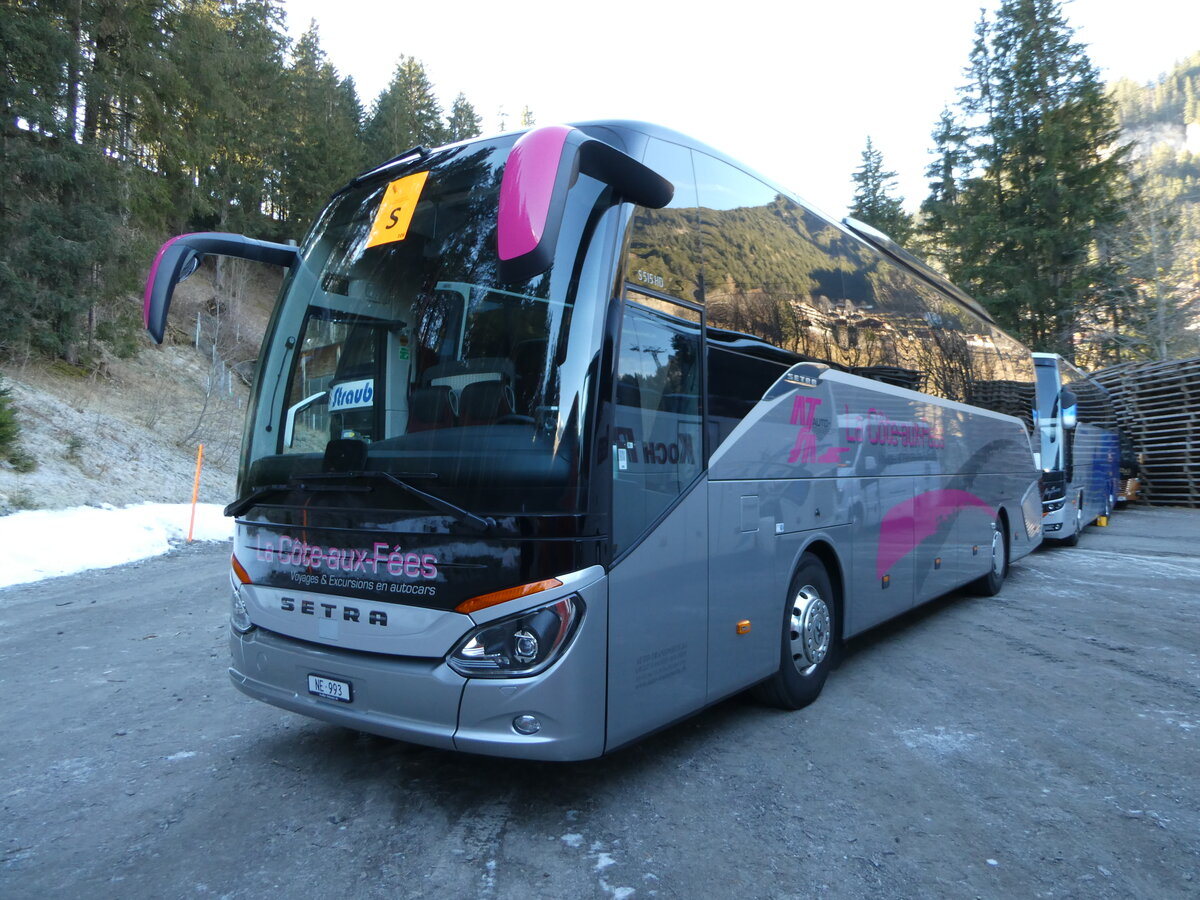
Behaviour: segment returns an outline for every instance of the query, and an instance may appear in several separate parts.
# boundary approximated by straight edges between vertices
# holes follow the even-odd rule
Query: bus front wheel
[[[827,572],[822,562],[814,555],[804,554],[789,587],[788,599],[783,612],[779,670],[758,686],[755,692],[759,699],[769,705],[785,709],[799,709],[813,702],[818,696],[833,665],[840,625],[838,604]]]
[[[1077,546],[1083,529],[1083,496],[1081,493],[1077,498],[1075,506],[1075,511],[1073,519],[1073,528],[1070,534],[1063,541],[1064,545],[1070,547]]]
[[[1006,536],[1007,530],[1005,520],[998,514],[992,525],[991,548],[991,565],[988,573],[976,580],[972,585],[976,593],[985,597],[995,596],[1001,592],[1008,569],[1008,548]]]

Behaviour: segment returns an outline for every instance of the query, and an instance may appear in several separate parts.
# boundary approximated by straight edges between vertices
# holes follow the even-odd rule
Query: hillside
[[[1182,60],[1152,83],[1140,84],[1125,79],[1112,86],[1111,95],[1116,104],[1123,139],[1131,144],[1130,162],[1133,190],[1127,203],[1125,220],[1104,240],[1107,248],[1126,276],[1124,295],[1111,298],[1111,320],[1101,326],[1102,335],[1119,353],[1118,361],[1181,358],[1200,354],[1200,204],[1200,52]]]
[[[143,348],[129,360],[104,354],[91,370],[33,360],[0,364],[0,378],[7,387],[21,427],[20,448],[37,463],[32,471],[20,472],[8,462],[0,463],[0,514],[29,509],[108,504],[119,507],[143,501],[186,502],[191,500],[198,444],[204,443],[204,461],[199,499],[223,504],[232,500],[249,380],[279,279],[276,273],[263,267],[223,267],[220,273],[211,261],[178,289],[166,341],[158,347],[145,337]]]

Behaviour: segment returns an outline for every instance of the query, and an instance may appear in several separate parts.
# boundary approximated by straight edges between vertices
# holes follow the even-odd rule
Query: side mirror
[[[651,169],[619,150],[572,127],[556,125],[533,129],[520,137],[511,149],[502,177],[497,215],[498,277],[503,282],[523,281],[545,272],[551,265],[568,193],[580,171],[614,187],[622,198],[649,208],[662,208],[670,202],[674,192],[673,185]]]
[[[1077,424],[1077,406],[1078,400],[1076,395],[1071,391],[1065,388],[1060,391],[1060,416],[1063,428],[1067,430],[1071,430],[1075,428]]]
[[[195,271],[206,255],[215,254],[290,267],[299,259],[299,249],[292,245],[256,240],[233,234],[209,232],[186,234],[169,240],[160,248],[149,273],[144,294],[144,324],[157,344],[162,342],[165,329],[165,323],[175,287]]]
[[[293,446],[295,421],[298,414],[319,401],[328,397],[328,391],[320,391],[303,399],[289,408],[285,417],[284,446],[289,448]]]

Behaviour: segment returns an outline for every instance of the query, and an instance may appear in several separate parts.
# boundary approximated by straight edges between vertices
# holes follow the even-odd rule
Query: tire
[[[1083,499],[1081,494],[1076,502],[1073,526],[1073,531],[1069,537],[1063,539],[1062,544],[1068,547],[1073,547],[1078,545],[1083,526],[1082,522],[1083,512]]]
[[[755,688],[755,694],[764,703],[779,708],[793,710],[805,707],[817,698],[834,663],[841,626],[840,607],[824,565],[815,555],[805,553],[802,557],[788,589],[788,600],[783,609],[780,650],[780,665],[777,672]]]
[[[997,516],[992,525],[991,550],[991,567],[988,573],[970,584],[973,591],[981,596],[988,597],[999,595],[1008,572],[1009,552],[1005,525],[1003,519]]]

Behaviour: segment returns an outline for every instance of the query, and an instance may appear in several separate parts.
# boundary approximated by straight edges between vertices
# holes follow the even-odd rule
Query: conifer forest
[[[187,231],[223,230],[274,240],[299,239],[328,195],[360,170],[418,145],[432,146],[480,134],[481,118],[464,94],[444,110],[421,62],[419,42],[397,62],[389,86],[367,103],[326,58],[315,23],[295,42],[288,37],[279,0],[0,0],[0,333],[0,358],[31,356],[86,366],[101,352],[128,356],[141,345],[139,291],[148,261],[164,238]],[[852,178],[856,193],[850,215],[876,226],[939,268],[987,307],[1001,325],[1034,349],[1058,351],[1089,369],[1129,360],[1167,359],[1200,354],[1200,53],[1171,66],[1155,84],[1104,84],[1068,21],[1069,6],[1055,0],[1003,0],[993,13],[981,15],[972,45],[963,47],[964,83],[931,130],[927,197],[898,198],[883,156],[868,139],[859,170],[828,175]]]

